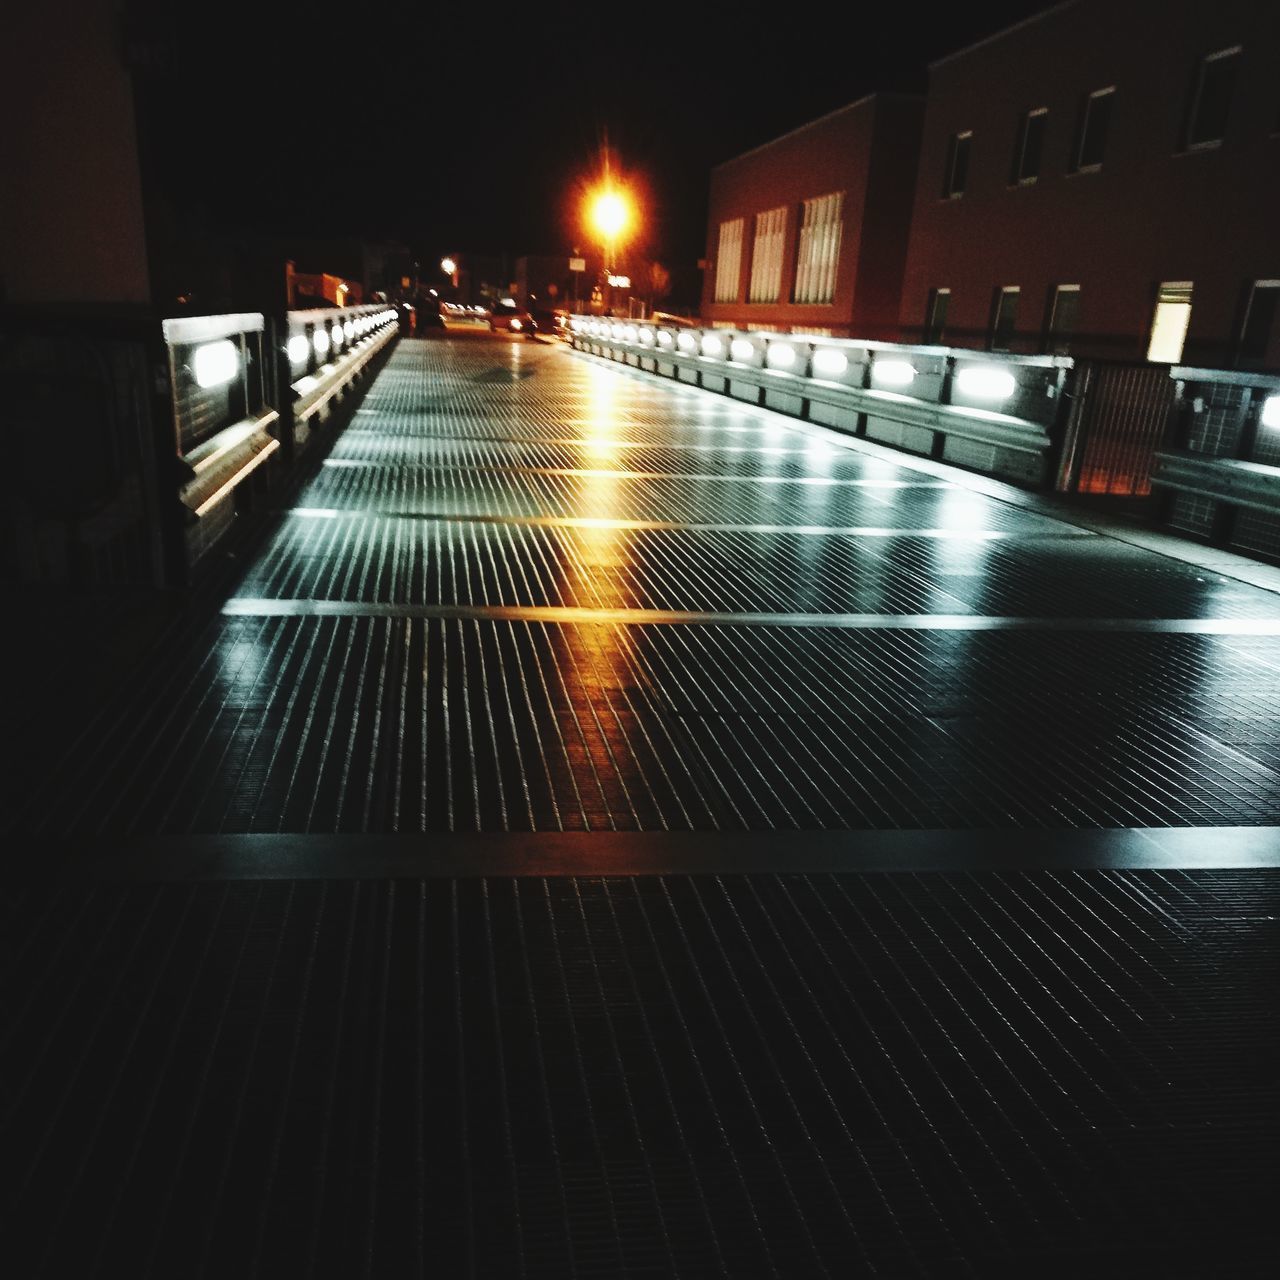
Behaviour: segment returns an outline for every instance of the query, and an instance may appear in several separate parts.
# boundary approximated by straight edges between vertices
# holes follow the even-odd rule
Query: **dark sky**
[[[713,165],[877,89],[923,89],[926,63],[1048,7],[1050,0],[997,0],[926,10],[919,5],[789,4],[786,0],[644,5],[615,0],[592,3],[351,4],[340,21],[323,8],[226,0],[215,8],[183,4],[155,21],[176,24],[176,72],[149,90],[157,163],[176,201],[220,227],[304,234],[354,233],[400,239],[425,256],[444,251],[556,252],[572,243],[576,185],[593,170],[606,135],[622,166],[645,185],[650,249],[678,269],[702,255],[708,171]]]

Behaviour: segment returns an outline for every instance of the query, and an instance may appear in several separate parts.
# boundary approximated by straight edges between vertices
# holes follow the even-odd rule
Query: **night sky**
[[[230,0],[213,10],[198,6],[161,7],[148,34],[171,43],[173,62],[143,95],[142,110],[152,141],[152,172],[182,215],[219,230],[308,235],[355,234],[400,240],[425,257],[444,251],[557,252],[575,241],[575,192],[595,166],[606,136],[622,166],[646,190],[647,249],[681,271],[703,254],[707,175],[713,165],[878,89],[924,89],[926,64],[1051,5],[1045,0],[1001,0],[927,11],[916,5],[876,6],[764,3],[661,5],[602,3],[351,5],[344,20],[329,19],[327,11]]]

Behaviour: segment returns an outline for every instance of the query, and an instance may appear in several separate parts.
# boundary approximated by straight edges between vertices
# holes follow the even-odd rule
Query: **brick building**
[[[907,124],[915,107],[895,102],[897,128],[887,128],[880,97],[865,100],[721,166],[712,175],[704,317],[745,327],[826,328],[835,333],[1018,351],[1199,364],[1280,368],[1280,78],[1280,6],[1266,0],[1072,0],[932,65],[918,148]],[[816,213],[830,216],[818,239],[835,248],[835,287],[826,303],[803,303],[798,266],[808,251],[796,224]],[[769,210],[783,227],[778,302],[753,305],[755,257],[768,242]],[[902,173],[910,153],[914,172],[909,212],[903,212]],[[813,198],[843,192],[833,216]]]
[[[1275,317],[1280,288],[1280,79],[1280,6],[1260,0],[1127,0],[1073,0],[932,66],[901,311],[904,337],[1022,351],[1070,350],[1071,354],[1203,364],[1280,363]]]
[[[843,336],[891,337],[895,334],[924,102],[917,97],[885,94],[865,98],[715,168],[711,178],[708,256],[712,265],[705,275],[702,315],[712,322],[759,329],[800,329]]]

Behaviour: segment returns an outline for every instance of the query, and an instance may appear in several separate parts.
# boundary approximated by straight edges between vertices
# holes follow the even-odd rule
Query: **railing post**
[[[147,364],[150,375],[148,403],[153,449],[160,586],[179,589],[188,585],[190,568],[186,550],[186,511],[178,496],[178,458],[180,453],[177,419],[174,402],[175,383],[171,349],[156,323],[156,331],[147,341]]]

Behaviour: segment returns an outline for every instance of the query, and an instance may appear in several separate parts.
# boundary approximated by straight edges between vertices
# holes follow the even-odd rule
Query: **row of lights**
[[[322,359],[332,350],[336,351],[376,329],[384,327],[398,319],[395,309],[387,309],[380,312],[351,317],[339,323],[336,319],[328,330],[321,326],[316,327],[310,339],[304,334],[297,334],[289,339],[286,350],[291,364],[304,364],[308,359],[313,348],[318,359]]]
[[[955,375],[955,387],[965,397],[993,402],[1005,402],[1019,389],[1016,379],[1008,370],[991,365],[976,365],[962,368]],[[573,332],[649,346],[672,347],[674,335],[668,330],[597,320],[575,319],[572,323]],[[901,390],[912,385],[918,371],[908,360],[887,357],[871,362],[871,380],[878,387]],[[692,332],[680,332],[674,343],[682,353],[718,359],[724,356],[724,342],[718,334],[704,333],[700,339]],[[812,369],[814,377],[840,377],[848,368],[848,356],[837,348],[819,347],[813,352]],[[790,371],[797,361],[797,348],[788,342],[774,340],[766,344],[765,363],[771,370]],[[1280,429],[1280,394],[1264,399],[1260,416],[1261,426]],[[756,345],[745,337],[735,337],[729,343],[729,358],[742,364],[755,356]]]
[[[310,340],[304,335],[296,335],[288,340],[287,353],[291,364],[306,363],[313,346],[317,356],[323,358],[332,348],[336,350],[398,319],[394,308],[379,312],[350,317],[341,322],[333,321],[331,331],[318,326]],[[240,374],[241,354],[239,344],[229,339],[222,339],[196,346],[192,359],[192,370],[197,386],[208,389],[231,382]]]
[[[1011,372],[992,366],[973,366],[959,370],[956,376],[956,386],[961,393],[972,398],[1000,402],[1011,398],[1017,390],[1017,383]],[[572,323],[575,332],[649,346],[655,343],[655,330],[599,320],[579,320]],[[918,370],[908,361],[894,357],[872,361],[871,380],[880,387],[902,389],[912,385]],[[699,338],[694,333],[680,332],[675,344],[681,352],[717,359],[724,356],[724,341],[718,334],[706,333]],[[819,347],[813,352],[812,371],[814,377],[837,378],[848,371],[847,354],[835,348]],[[765,362],[770,369],[784,371],[792,370],[797,360],[797,347],[786,342],[772,341],[766,345]],[[744,337],[735,337],[729,344],[730,360],[744,363],[752,359],[756,350],[756,345]],[[673,336],[666,330],[657,330],[656,344],[670,348]]]

